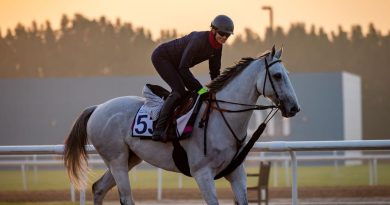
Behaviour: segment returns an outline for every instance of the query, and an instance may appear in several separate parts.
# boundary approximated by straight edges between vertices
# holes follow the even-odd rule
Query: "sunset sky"
[[[113,23],[117,17],[124,22],[130,22],[136,27],[142,26],[152,31],[154,37],[158,37],[160,29],[175,29],[182,34],[195,30],[207,30],[213,17],[219,14],[226,14],[234,20],[236,27],[236,33],[241,33],[245,27],[249,27],[260,35],[264,34],[265,27],[269,25],[268,12],[261,9],[262,6],[272,6],[274,11],[274,25],[288,28],[291,23],[304,22],[307,29],[313,24],[323,27],[326,32],[335,31],[340,24],[345,30],[349,30],[351,26],[358,24],[363,26],[363,31],[367,31],[368,25],[371,21],[384,35],[390,31],[390,0],[223,0],[140,0],[136,1],[132,0],[0,0],[0,30],[4,36],[6,28],[13,28],[19,22],[30,27],[32,20],[36,20],[38,24],[42,24],[49,19],[55,29],[59,27],[61,17],[64,13],[73,18],[74,13],[80,13],[89,18],[98,18],[104,15]]]

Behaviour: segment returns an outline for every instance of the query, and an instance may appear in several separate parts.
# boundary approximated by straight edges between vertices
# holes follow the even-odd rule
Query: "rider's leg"
[[[152,61],[155,68],[163,80],[169,85],[172,90],[172,92],[165,101],[160,113],[156,128],[154,130],[152,140],[165,140],[165,130],[169,117],[173,110],[177,102],[185,93],[185,86],[179,74],[172,63],[168,60],[161,56],[158,52],[154,52],[152,56]]]
[[[154,128],[152,139],[155,140],[166,141],[166,129],[168,121],[168,120],[174,109],[178,101],[181,97],[181,95],[180,94],[176,92],[172,92],[167,98],[165,101],[160,113],[155,129]]]

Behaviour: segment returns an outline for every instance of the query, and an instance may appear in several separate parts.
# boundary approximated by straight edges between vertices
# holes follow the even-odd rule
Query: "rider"
[[[194,66],[206,60],[209,60],[209,73],[212,80],[220,74],[222,46],[230,35],[233,34],[234,26],[233,22],[227,15],[217,15],[211,23],[211,27],[210,31],[193,32],[183,37],[159,45],[153,52],[151,59],[154,66],[160,76],[170,87],[172,91],[165,101],[160,112],[160,115],[152,136],[152,140],[166,140],[165,131],[168,119],[176,104],[181,97],[185,95],[186,89],[190,91],[197,91],[198,94],[201,95],[207,92],[207,88],[202,85],[193,75],[189,69]]]

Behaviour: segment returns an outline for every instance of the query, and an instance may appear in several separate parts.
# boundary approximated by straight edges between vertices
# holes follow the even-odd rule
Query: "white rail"
[[[279,141],[256,143],[254,146],[253,151],[281,152],[289,152],[291,157],[292,185],[292,205],[298,205],[298,189],[297,166],[296,151],[324,151],[347,150],[390,150],[390,140],[351,140],[349,141],[301,141],[291,142]]]
[[[292,171],[292,204],[297,205],[298,203],[297,171],[297,162],[296,151],[324,151],[347,150],[390,150],[390,140],[355,140],[351,141],[310,141],[288,142],[284,141],[264,142],[259,142],[255,144],[252,151],[267,152],[289,152],[291,157],[292,165],[291,167]],[[63,145],[35,145],[33,146],[0,146],[0,155],[18,155],[41,154],[55,154],[62,155],[64,149]],[[87,149],[88,153],[96,153],[94,147],[88,144]],[[85,202],[80,201],[80,204],[84,204]]]
[[[348,140],[344,141],[299,141],[291,142],[283,141],[261,142],[256,143],[251,151],[281,152],[286,151],[323,151],[346,150],[386,150],[390,149],[390,140]]]
[[[27,145],[25,146],[0,146],[0,155],[46,155],[50,154],[63,155],[64,145]],[[89,154],[95,154],[97,153],[95,149],[92,145],[87,145],[86,148]]]

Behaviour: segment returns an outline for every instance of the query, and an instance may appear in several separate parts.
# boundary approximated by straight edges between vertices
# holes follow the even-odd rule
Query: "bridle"
[[[246,135],[241,139],[236,135],[226,118],[224,114],[225,112],[230,113],[236,113],[249,111],[256,110],[262,110],[271,109],[271,110],[266,117],[259,127],[264,124],[264,129],[268,122],[272,119],[279,109],[281,101],[277,92],[273,81],[270,72],[270,68],[277,63],[281,63],[283,61],[279,59],[270,63],[269,64],[267,60],[267,56],[264,57],[265,67],[266,72],[265,74],[263,88],[263,95],[265,95],[265,89],[267,78],[269,79],[271,86],[275,95],[276,100],[276,104],[264,106],[264,105],[251,104],[247,104],[232,102],[221,100],[215,99],[215,93],[212,93],[207,100],[208,102],[206,110],[203,115],[199,125],[200,129],[204,127],[204,153],[206,156],[207,150],[206,140],[207,132],[207,128],[209,116],[211,109],[217,110],[221,115],[225,123],[230,131],[236,140],[237,150],[236,156],[238,151],[241,147],[247,136]],[[240,109],[236,110],[224,109],[219,106],[219,103],[238,105],[249,107],[250,108]],[[215,106],[212,104],[215,103]]]
[[[269,64],[268,63],[266,56],[264,59],[265,61],[265,66],[266,72],[263,87],[263,94],[265,97],[265,87],[267,79],[267,76],[269,80],[272,88],[276,97],[277,101],[277,102],[276,106],[279,107],[281,102],[277,91],[274,85],[274,83],[271,76],[270,71],[271,66],[277,63],[281,63],[283,61],[279,59],[274,61]]]
[[[213,179],[218,179],[229,174],[239,166],[240,166],[245,159],[251,149],[262,134],[265,129],[267,124],[274,116],[279,109],[281,102],[270,73],[270,69],[274,64],[282,62],[278,59],[268,64],[266,56],[264,58],[266,71],[263,88],[263,96],[265,93],[265,86],[268,77],[270,82],[277,101],[276,105],[265,106],[259,105],[250,105],[231,102],[223,101],[215,99],[215,94],[210,97],[208,102],[206,118],[204,130],[204,155],[207,156],[207,145],[206,141],[207,131],[207,124],[212,102],[215,102],[216,108],[220,113],[227,126],[234,137],[236,141],[236,151],[230,163],[220,172]],[[246,146],[242,146],[247,136],[245,135],[243,139],[239,139],[232,129],[225,117],[223,113],[226,112],[243,112],[251,110],[264,110],[267,109],[272,109],[268,114],[264,120],[258,127],[245,145]],[[239,110],[232,110],[220,109],[218,102],[241,105],[246,106],[251,106],[251,108]],[[202,117],[201,123],[204,122]]]
[[[204,128],[204,155],[207,156],[207,130],[208,122],[211,110],[214,109],[219,111],[225,123],[236,140],[236,144],[237,148],[235,153],[232,159],[228,165],[213,178],[218,179],[231,173],[239,166],[240,166],[245,159],[251,149],[262,134],[266,127],[266,125],[279,109],[280,103],[281,102],[277,93],[269,71],[272,65],[282,62],[278,60],[272,62],[269,65],[265,56],[265,66],[266,72],[264,81],[263,94],[265,90],[264,88],[268,77],[277,100],[277,104],[268,106],[244,104],[240,103],[217,100],[215,97],[215,93],[209,93],[209,95],[201,95],[199,100],[206,100],[207,102],[206,108],[201,119],[199,123],[199,128]],[[225,117],[224,112],[244,112],[252,110],[264,110],[266,109],[272,109],[263,122],[259,126],[245,145],[246,146],[242,146],[242,145],[246,138],[246,135],[243,139],[239,139],[233,130],[228,122]],[[178,140],[174,140],[173,143],[174,149],[173,153],[178,153],[172,155],[176,157],[179,153],[182,158],[180,159],[174,157],[175,164],[181,172],[188,176],[191,176],[187,155],[185,151],[181,146]],[[219,103],[236,104],[234,105],[248,106],[249,108],[237,110],[232,110],[224,109],[220,108]],[[187,162],[183,166],[183,161]],[[215,106],[212,104],[215,103]]]

